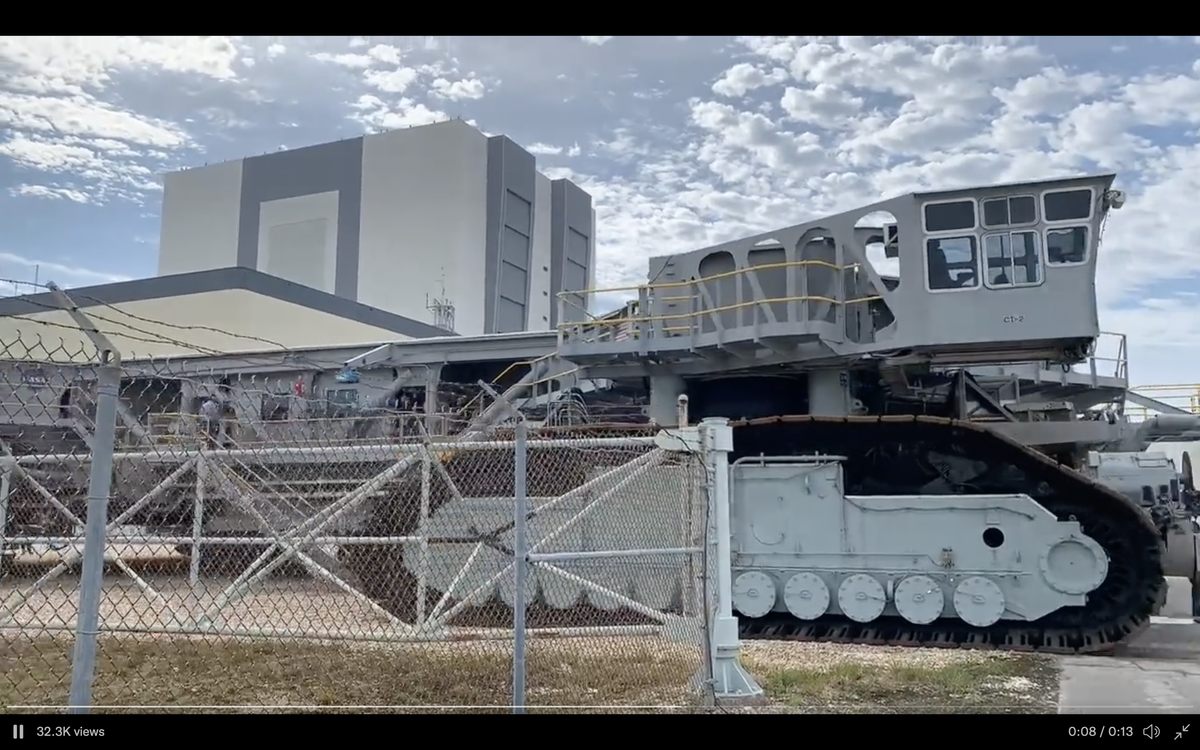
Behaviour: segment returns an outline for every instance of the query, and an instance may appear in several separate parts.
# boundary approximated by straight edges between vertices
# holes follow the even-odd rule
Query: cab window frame
[[[923,252],[924,278],[924,285],[927,292],[936,294],[966,292],[980,289],[983,285],[981,272],[982,260],[982,247],[978,233],[973,232],[955,231],[949,231],[944,233],[926,234]],[[931,275],[931,267],[930,258],[934,248],[934,243],[947,240],[967,240],[972,256],[970,269],[952,269],[956,270],[968,270],[972,273],[973,283],[946,287],[934,285]]]
[[[1042,221],[1046,225],[1051,226],[1090,223],[1096,214],[1096,191],[1091,187],[1070,187],[1043,191],[1039,201]],[[1089,208],[1087,216],[1055,219],[1050,218],[1050,213],[1047,209],[1046,200],[1050,196],[1068,193],[1082,193],[1087,192],[1089,196]]]
[[[1035,193],[1023,193],[1021,194],[1001,195],[980,199],[979,214],[979,222],[983,231],[990,232],[1001,230],[1010,227],[1030,227],[1038,224],[1041,216],[1041,202]],[[1029,199],[1033,204],[1033,219],[1026,222],[1012,222],[1011,200],[1020,198]],[[986,205],[1001,200],[1005,201],[1005,205],[1008,222],[1001,224],[989,224],[986,219]]]
[[[1089,265],[1092,259],[1091,252],[1091,238],[1092,226],[1076,222],[1072,224],[1066,223],[1046,226],[1043,232],[1042,245],[1047,269],[1056,268],[1069,268]],[[1050,251],[1050,235],[1055,234],[1070,233],[1081,229],[1084,234],[1082,258],[1078,261],[1058,262],[1052,262]]]
[[[942,235],[951,235],[958,236],[968,233],[977,233],[980,227],[980,207],[978,199],[974,197],[958,197],[960,198],[927,201],[922,203],[920,207],[922,232],[927,236]],[[929,229],[927,211],[930,207],[943,205],[962,204],[965,203],[972,204],[973,222],[972,226],[958,227],[951,229]]]
[[[1045,283],[1046,273],[1046,256],[1042,239],[1042,233],[1035,228],[1025,227],[1014,227],[1007,229],[985,233],[981,239],[981,248],[980,252],[982,269],[983,284],[987,289],[998,291],[1036,287]],[[1013,235],[1025,235],[1033,239],[1034,248],[1036,280],[1020,282],[1015,281],[1015,270],[1018,265],[1012,242]],[[1008,237],[1007,273],[1014,280],[1004,284],[997,284],[991,280],[988,247],[988,241],[993,238],[1001,238]],[[1004,244],[1000,251],[1004,253]]]

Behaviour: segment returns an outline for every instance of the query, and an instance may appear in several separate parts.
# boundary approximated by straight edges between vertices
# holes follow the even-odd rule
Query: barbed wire
[[[92,302],[98,305],[140,322],[149,323],[180,331],[205,331],[224,335],[243,340],[261,343],[276,349],[287,350],[286,346],[276,341],[262,337],[234,332],[212,326],[192,324],[178,324],[150,318],[126,311],[112,304],[89,295],[76,295],[81,299]]]
[[[340,362],[322,362],[309,359],[304,351],[294,349],[274,340],[206,325],[181,324],[131,313],[103,300],[86,294],[68,293],[71,298],[88,301],[138,321],[175,330],[192,331],[205,331],[267,345],[277,351],[249,354],[233,353],[213,347],[169,336],[102,315],[90,310],[85,313],[88,318],[132,331],[107,331],[129,341],[158,345],[166,344],[203,355],[238,361],[253,365],[268,364],[254,361],[251,356],[264,357],[281,354],[291,357],[291,364],[326,370],[341,366]],[[41,326],[81,333],[78,325],[61,323],[22,316],[22,321]],[[60,305],[33,300],[27,296],[21,301],[49,312],[66,312]],[[0,283],[22,283],[48,290],[48,285],[26,282],[0,277]],[[155,357],[148,357],[149,363],[138,362],[133,352],[137,365],[154,364]],[[366,383],[365,387],[383,389],[387,387]],[[179,358],[169,356],[161,358],[165,363]]]
[[[90,295],[64,290],[71,299],[83,300],[138,321],[175,330],[211,332],[237,339],[253,341],[281,350],[290,349],[279,342],[257,336],[235,332],[207,325],[179,324],[159,319],[139,315],[125,311],[113,304]],[[121,332],[120,337],[141,341],[144,343],[169,344],[212,356],[222,356],[226,354],[222,350],[173,338],[156,331],[151,331],[89,311],[85,314],[91,319],[122,327],[140,334],[155,337],[151,339],[135,338]],[[27,295],[21,301],[48,311],[65,312],[61,305],[36,301]],[[18,284],[22,283],[48,290],[50,286],[29,282],[21,282],[6,278],[0,278],[0,283]],[[35,319],[23,318],[37,323],[45,323],[50,322]],[[79,330],[77,326],[70,326],[74,330]]]
[[[84,313],[91,319],[128,329],[142,335],[132,335],[122,332],[112,332],[123,338],[149,344],[168,344],[209,356],[228,358],[247,358],[254,355],[263,356],[280,353],[295,357],[304,355],[305,351],[295,349],[275,340],[207,325],[181,324],[128,312],[113,304],[90,295],[65,290],[72,299],[86,300],[137,321],[175,330],[211,332],[237,339],[260,343],[272,348],[277,352],[233,353],[213,347],[168,336],[162,333],[145,329],[89,311]],[[80,332],[78,325],[64,324],[21,316],[21,320],[44,326]],[[21,301],[49,312],[66,312],[60,305],[37,301],[25,296]],[[0,283],[25,284],[47,290],[51,288],[47,285],[0,277]],[[317,363],[321,368],[342,363],[328,362]],[[163,357],[168,361],[176,357]]]

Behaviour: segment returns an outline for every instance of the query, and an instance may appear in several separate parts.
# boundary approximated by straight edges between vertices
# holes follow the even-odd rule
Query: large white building
[[[166,175],[158,273],[162,277],[232,267],[249,269],[418,322],[448,326],[461,335],[546,330],[557,324],[559,292],[588,289],[594,276],[595,215],[590,196],[569,180],[551,180],[537,170],[535,157],[505,136],[487,136],[461,120],[440,123],[242,159]],[[582,315],[583,295],[567,307],[569,319]]]
[[[154,358],[366,345],[439,336],[550,330],[558,323],[558,294],[590,287],[594,272],[594,215],[590,196],[568,180],[552,180],[537,171],[534,157],[505,136],[488,136],[458,120],[181,171],[166,176],[158,276],[68,290],[73,301],[128,359]],[[90,361],[96,355],[91,340],[48,293],[0,299],[0,357],[48,362]],[[567,295],[566,321],[583,316],[584,295]],[[431,307],[441,302],[441,318]]]

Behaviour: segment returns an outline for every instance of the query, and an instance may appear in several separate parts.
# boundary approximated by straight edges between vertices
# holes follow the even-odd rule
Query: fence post
[[[191,557],[189,564],[189,582],[195,595],[199,594],[201,550],[203,534],[203,523],[206,511],[208,472],[206,452],[206,447],[201,443],[201,449],[197,452],[195,467],[195,495],[193,509]]]
[[[11,482],[12,468],[6,467],[0,471],[0,550],[3,549],[5,542],[5,532],[7,528],[7,524],[9,501],[9,497],[11,493]]]
[[[100,366],[95,430],[89,480],[85,541],[80,582],[80,602],[76,628],[68,713],[87,713],[90,709],[95,663],[106,540],[107,515],[115,445],[115,425],[121,369],[106,362]]]
[[[720,700],[757,698],[765,693],[753,677],[741,666],[739,658],[741,647],[737,618],[733,615],[732,600],[732,561],[730,496],[731,492],[730,471],[728,456],[733,447],[732,429],[725,418],[713,417],[702,420],[705,450],[712,487],[710,498],[713,522],[710,526],[715,537],[716,575],[716,615],[709,633],[714,698]]]
[[[513,616],[514,641],[512,687],[512,713],[525,714],[526,684],[526,583],[529,573],[529,558],[527,536],[528,515],[527,504],[527,442],[526,425],[523,419],[518,419],[515,428],[514,463],[514,580],[515,586]]]
[[[91,705],[103,580],[104,555],[106,544],[108,512],[116,437],[115,431],[122,369],[120,352],[64,291],[52,282],[47,282],[47,288],[52,298],[73,320],[97,348],[99,356],[95,427],[92,444],[84,547],[80,580],[80,603],[76,622],[71,681],[67,712],[74,714],[88,713]]]

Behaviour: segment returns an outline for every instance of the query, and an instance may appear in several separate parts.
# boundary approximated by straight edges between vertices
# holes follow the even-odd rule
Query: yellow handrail
[[[1153,397],[1162,402],[1193,414],[1200,414],[1200,384],[1160,384],[1134,387],[1130,388],[1130,392],[1145,394],[1160,394]],[[1140,405],[1126,404],[1126,412],[1146,419],[1151,414],[1152,410]]]
[[[557,329],[564,331],[592,326],[618,326],[631,323],[644,323],[660,321],[691,319],[755,306],[782,303],[817,301],[835,305],[848,305],[882,300],[881,296],[876,295],[842,301],[817,295],[768,298],[703,309],[692,312],[647,316],[605,319],[559,324]],[[691,327],[677,327],[676,330],[687,330]]]
[[[529,360],[516,362],[512,363],[493,379],[492,383],[498,383],[509,373],[515,368],[521,366],[526,365],[531,367],[537,363],[557,356],[556,352]],[[462,408],[463,412],[482,399],[486,391],[480,390],[477,394],[470,399]],[[546,381],[543,379],[528,385],[536,385]]]
[[[559,332],[578,331],[587,326],[608,327],[659,321],[688,320],[701,316],[727,312],[760,305],[799,302],[821,302],[836,305],[856,304],[880,300],[881,296],[877,295],[842,301],[818,295],[805,295],[763,299],[731,304],[689,312],[660,315],[629,317],[616,316],[602,317],[592,316],[591,320],[559,324],[555,327]],[[573,295],[589,295],[622,292],[659,290],[694,286],[725,278],[735,277],[758,271],[798,267],[821,267],[839,271],[861,268],[863,264],[857,263],[840,266],[829,262],[816,260],[780,262],[747,267],[690,280],[670,282],[652,283],[634,286],[559,292],[557,296],[569,304],[578,307],[569,297]],[[693,300],[699,295],[694,294],[662,297],[661,301],[676,300]],[[689,330],[690,327],[676,326],[664,330]]]
[[[843,266],[818,260],[780,262],[746,267],[690,280],[671,282],[656,282],[632,286],[607,288],[596,288],[581,290],[570,290],[557,293],[560,298],[572,295],[585,295],[656,289],[679,288],[759,271],[793,267],[817,266],[839,271],[862,267],[861,263],[848,264]]]

